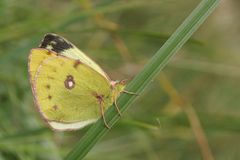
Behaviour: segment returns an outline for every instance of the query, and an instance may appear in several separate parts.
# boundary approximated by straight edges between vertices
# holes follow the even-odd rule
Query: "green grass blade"
[[[138,93],[141,93],[151,82],[158,74],[161,70],[169,61],[190,37],[198,28],[209,15],[215,8],[220,1],[221,0],[202,0],[200,3],[180,26],[157,52],[145,66],[141,72],[128,84],[126,90]],[[67,154],[66,160],[72,160],[81,159],[85,157],[85,156],[90,150],[97,142],[105,134],[109,131],[104,125],[101,119],[95,123],[82,138],[68,155]],[[135,96],[123,94],[118,98],[118,103],[120,107],[121,113],[127,110],[129,106],[138,96]],[[109,125],[112,126],[120,119],[113,105],[106,113],[106,119]]]

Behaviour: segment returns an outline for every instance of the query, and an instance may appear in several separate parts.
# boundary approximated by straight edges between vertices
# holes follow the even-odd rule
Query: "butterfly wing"
[[[109,78],[105,72],[100,68],[98,64],[97,64],[86,55],[80,50],[70,42],[62,37],[58,35],[51,33],[49,33],[45,35],[43,40],[39,47],[42,48],[44,48],[55,52],[60,55],[64,55],[65,56],[73,59],[80,60],[81,62],[86,64],[98,72],[102,75],[109,80]]]
[[[28,63],[28,69],[30,70],[28,70],[30,77],[31,85],[32,83],[37,71],[38,66],[39,67],[43,60],[44,60],[50,56],[52,57],[53,56],[57,56],[54,53],[49,51],[49,53],[46,49],[45,51],[42,49],[32,49],[29,56]],[[42,54],[43,53],[45,54]]]
[[[29,60],[29,67],[34,97],[35,97],[35,102],[40,112],[49,125],[53,128],[59,130],[72,130],[81,128],[87,125],[96,121],[100,116],[99,107],[99,103],[96,98],[96,93],[102,95],[109,96],[111,93],[111,86],[109,81],[103,76],[88,66],[78,60],[69,59],[69,58],[61,56],[57,56],[45,49],[33,49],[30,55]],[[37,67],[36,63],[40,64],[38,62],[41,64]]]

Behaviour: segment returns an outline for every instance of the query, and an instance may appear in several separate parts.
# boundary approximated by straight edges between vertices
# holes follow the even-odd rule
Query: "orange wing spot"
[[[48,99],[51,100],[52,98],[51,94],[50,96],[49,94]]]
[[[54,110],[58,110],[59,107],[56,105],[54,105],[53,108]]]
[[[48,89],[50,89],[51,88],[49,84],[47,84],[46,87]]]
[[[51,51],[49,50],[47,50],[47,55],[51,55]]]
[[[46,77],[49,79],[54,79],[54,77],[48,76]]]
[[[73,67],[76,68],[82,63],[78,60],[77,59],[74,63]]]

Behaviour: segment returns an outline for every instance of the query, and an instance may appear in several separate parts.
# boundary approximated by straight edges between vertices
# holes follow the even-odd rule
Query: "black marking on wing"
[[[40,48],[44,48],[49,49],[48,47],[49,46],[53,47],[49,50],[51,50],[57,53],[61,54],[61,52],[70,48],[73,48],[73,45],[69,42],[60,36],[59,36],[55,34],[49,33],[45,35],[40,45],[39,46]]]

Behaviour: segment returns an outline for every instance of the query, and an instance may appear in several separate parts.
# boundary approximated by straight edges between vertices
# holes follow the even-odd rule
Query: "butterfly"
[[[64,131],[69,130],[74,130],[82,128],[97,121],[97,119],[102,118],[106,127],[109,128],[104,115],[105,111],[113,104],[114,104],[120,116],[121,114],[116,102],[117,99],[121,93],[135,94],[124,90],[126,84],[126,80],[116,81],[112,81],[102,68],[70,42],[64,38],[56,34],[48,33],[44,37],[39,47],[31,50],[28,59],[28,69],[31,86],[35,104],[36,104],[38,110],[43,118],[52,129]]]

